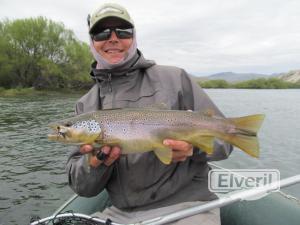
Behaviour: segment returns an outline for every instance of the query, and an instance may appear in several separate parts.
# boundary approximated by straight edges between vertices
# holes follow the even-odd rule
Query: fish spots
[[[170,117],[168,117],[167,119],[166,117],[166,121],[169,123],[173,123],[171,122],[177,121],[175,120]]]
[[[110,134],[111,132],[112,134],[113,130],[112,124],[107,124],[107,130]]]
[[[83,121],[79,121],[75,123],[72,127],[76,129],[82,129],[88,131],[90,133],[97,133],[101,132],[101,128],[99,123],[95,120],[85,120]]]

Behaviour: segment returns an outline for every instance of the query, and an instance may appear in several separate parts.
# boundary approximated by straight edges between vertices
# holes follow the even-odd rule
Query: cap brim
[[[105,23],[111,20],[118,21],[120,21],[120,24],[116,23],[115,27],[116,26],[120,26],[128,28],[132,28],[135,26],[132,23],[120,17],[116,16],[108,16],[110,17],[106,17],[99,20],[91,27],[89,32],[90,34],[93,33],[99,29],[100,30],[101,30],[106,27]]]

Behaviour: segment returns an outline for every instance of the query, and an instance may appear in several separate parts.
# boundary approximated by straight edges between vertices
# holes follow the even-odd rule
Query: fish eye
[[[60,130],[60,126],[57,126],[57,130]]]
[[[67,127],[71,127],[72,124],[69,122],[68,122],[64,125]]]

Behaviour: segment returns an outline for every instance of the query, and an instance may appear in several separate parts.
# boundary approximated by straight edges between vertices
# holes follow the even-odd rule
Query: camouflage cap
[[[134,27],[134,23],[126,9],[120,5],[113,3],[107,3],[102,5],[92,12],[92,13],[89,17],[89,30],[90,34],[91,32],[100,21],[109,17],[114,17],[123,20],[133,27]]]

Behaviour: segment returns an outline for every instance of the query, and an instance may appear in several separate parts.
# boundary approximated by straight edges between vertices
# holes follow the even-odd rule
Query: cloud
[[[135,22],[137,30],[138,46],[147,58],[152,59],[159,63],[179,66],[196,75],[203,75],[225,71],[267,73],[284,72],[293,69],[299,69],[300,43],[300,28],[298,24],[300,17],[300,2],[296,0],[285,1],[277,0],[266,0],[262,1],[256,0],[249,1],[245,0],[230,0],[224,1],[214,0],[206,1],[202,0],[196,1],[189,0],[181,1],[161,1],[121,0],[116,2],[122,4],[128,9]],[[78,38],[83,41],[88,41],[86,20],[87,14],[101,2],[94,0],[85,1],[73,0],[42,0],[29,0],[22,4],[15,0],[1,0],[0,18],[16,18],[33,17],[41,15],[54,20],[63,22],[69,28],[73,30]]]

